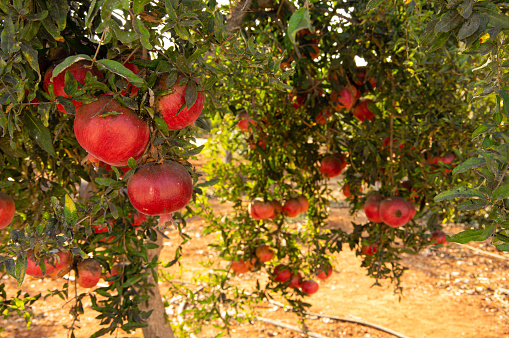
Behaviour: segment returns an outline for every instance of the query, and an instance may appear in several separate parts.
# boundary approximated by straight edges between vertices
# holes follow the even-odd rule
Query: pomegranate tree
[[[119,167],[126,166],[129,158],[132,157],[138,159],[142,156],[148,144],[150,133],[148,125],[137,115],[130,109],[123,106],[109,95],[103,95],[93,102],[89,104],[81,106],[78,110],[74,122],[74,130],[77,141],[82,147],[94,157],[110,165]]]
[[[101,278],[102,270],[100,263],[96,260],[92,258],[89,258],[82,261],[77,264],[77,275],[76,280],[78,284],[82,287],[86,288],[90,288],[96,286],[100,278]]]
[[[167,125],[169,130],[179,130],[190,125],[197,120],[201,113],[204,105],[205,98],[203,92],[197,92],[197,97],[195,102],[189,109],[186,105],[186,98],[185,94],[189,84],[180,85],[180,77],[171,88],[171,93],[163,96],[157,97],[156,102],[156,106],[159,113],[161,114]],[[159,83],[158,88],[168,89],[165,84],[166,77],[163,77]]]
[[[10,196],[5,193],[0,191],[0,229],[7,227],[12,221],[14,217],[15,213],[15,205],[13,200]]]
[[[70,72],[77,82],[84,86],[85,82],[85,78],[88,72],[90,72],[92,76],[99,78],[103,78],[103,74],[94,66],[92,66],[90,61],[83,60],[74,63],[58,74],[57,76],[53,77],[53,70],[56,66],[50,66],[46,71],[43,82],[43,87],[45,91],[49,93],[49,87],[52,83],[54,90],[54,94],[55,96],[69,97],[64,89],[65,85],[65,76],[66,72]],[[76,109],[80,108],[81,103],[73,99],[73,104]],[[61,104],[57,105],[58,110],[64,113],[68,113]]]
[[[191,201],[193,190],[193,184],[191,176],[186,168],[181,164],[174,162],[163,162],[161,163],[151,162],[145,164],[138,169],[130,178],[127,185],[127,193],[132,206],[141,213],[149,215],[163,215],[172,213],[185,207]]]

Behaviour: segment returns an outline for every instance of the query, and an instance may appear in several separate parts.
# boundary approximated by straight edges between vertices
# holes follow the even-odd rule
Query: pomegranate
[[[142,156],[148,144],[150,133],[148,125],[144,122],[130,109],[122,106],[118,101],[114,100],[108,95],[103,95],[93,102],[83,106],[78,109],[74,123],[74,130],[77,141],[81,146],[96,158],[110,165],[122,167],[127,165],[127,161],[131,157],[138,159]],[[122,113],[104,116],[95,114],[104,114],[110,112],[117,112]]]
[[[329,278],[332,274],[333,270],[330,264],[325,264],[324,267],[319,268],[316,273],[318,278],[322,280],[325,280]]]
[[[296,217],[301,211],[301,205],[298,199],[297,198],[293,198],[291,199],[290,199],[284,203],[282,211],[284,215],[291,217]]]
[[[76,280],[78,284],[82,287],[86,288],[90,288],[96,286],[99,281],[101,277],[102,269],[100,263],[96,260],[92,258],[88,258],[78,263],[77,268],[77,275]]]
[[[105,279],[108,279],[119,274],[120,269],[120,265],[116,264],[118,265],[114,265],[111,269],[111,272],[107,272],[105,275]],[[111,285],[115,282],[113,281],[108,281],[108,284]]]
[[[393,196],[385,199],[381,201],[380,206],[380,219],[386,224],[391,227],[398,227],[403,225],[407,223],[411,214],[411,210],[409,205],[406,200],[401,197],[397,196]]]
[[[268,202],[273,206],[274,210],[273,214],[270,218],[269,216],[270,219],[274,219],[279,216],[282,212],[282,206],[280,202],[273,200]]]
[[[354,80],[355,84],[359,87],[363,85],[365,83],[366,73],[367,73],[366,68],[365,68],[360,67],[356,69],[356,75],[358,79],[356,79]],[[368,80],[374,90],[376,87],[376,79],[372,77],[371,76]]]
[[[153,162],[145,164],[136,171],[129,179],[127,186],[127,193],[132,206],[141,213],[149,215],[159,215],[168,214],[181,209],[189,203],[192,197],[193,189],[193,184],[191,176],[184,166],[175,162],[166,162],[160,163]]]
[[[147,216],[144,214],[137,212],[136,213],[133,217],[133,221],[132,225],[136,227],[137,226],[141,225],[142,223],[146,221]]]
[[[380,194],[375,193],[375,194],[370,195],[367,199],[364,206],[364,210],[367,218],[371,221],[377,223],[382,222],[382,221],[380,217],[380,204],[383,198],[384,197]]]
[[[319,286],[317,282],[313,280],[306,280],[301,283],[301,287],[302,291],[308,295],[311,295],[317,292],[319,288]]]
[[[339,155],[329,155],[325,157],[321,161],[320,172],[326,177],[331,178],[340,175],[343,169],[346,167],[347,163],[345,160],[346,156],[343,154]]]
[[[132,88],[130,93],[130,97],[132,97],[136,96],[139,90],[139,87],[133,86],[130,82],[125,89],[121,91],[121,95],[125,96],[130,88]],[[142,71],[135,65],[126,60],[128,58],[126,57],[121,61],[125,62],[122,64],[128,69],[132,71],[133,73],[138,74]],[[135,55],[134,55],[132,56],[131,56],[130,60],[135,60]]]
[[[347,197],[348,197],[352,195],[352,194],[349,184],[345,184],[343,187],[342,191],[346,198]],[[362,192],[363,191],[362,187],[360,187],[359,190],[359,192]]]
[[[67,251],[63,252],[58,251],[60,252],[57,252],[58,259],[55,263],[55,259],[49,261],[51,265],[53,261],[55,265],[55,268],[53,272],[49,274],[46,275],[49,277],[55,279],[63,276],[69,272],[71,266],[72,260],[72,256],[71,252]]]
[[[287,266],[280,264],[277,266],[276,266],[273,273],[275,281],[282,282],[282,283],[286,282],[291,278],[292,274],[290,270]]]
[[[270,218],[275,215],[275,210],[274,205],[270,202],[263,202],[262,200],[256,199],[254,201],[250,203],[248,207],[248,211],[252,218],[256,220],[262,220]]]
[[[243,131],[251,131],[251,126],[256,126],[256,121],[252,119],[251,118],[248,113],[244,111],[244,112],[237,114],[237,119],[239,119],[239,123],[238,121],[237,126]]]
[[[317,124],[324,125],[328,122],[327,121],[331,115],[330,109],[329,108],[325,108],[327,109],[324,109],[323,113],[319,113],[316,118],[315,120]]]
[[[65,92],[64,88],[65,86],[65,73],[70,72],[75,79],[82,85],[86,84],[85,83],[85,78],[87,73],[90,72],[94,76],[98,78],[103,78],[103,74],[94,66],[90,67],[91,63],[92,62],[84,60],[74,63],[61,72],[55,77],[52,78],[53,68],[54,70],[55,66],[50,66],[47,70],[44,77],[43,83],[43,87],[45,91],[49,93],[49,85],[53,83],[54,93],[55,97],[60,96],[68,98],[68,96]],[[79,107],[80,109],[81,103],[73,99],[73,104],[77,110]],[[58,110],[64,113],[68,113],[61,104],[57,105]]]
[[[432,232],[431,237],[430,239],[435,246],[439,244],[447,244],[446,235],[443,231],[438,230]]]
[[[298,109],[304,106],[305,103],[307,98],[307,94],[298,94],[296,88],[294,88],[288,95],[290,103],[291,103],[293,108]]]
[[[371,111],[368,106],[369,103],[373,103],[373,101],[368,99],[363,99],[365,100],[360,100],[355,106],[353,112],[353,116],[358,120],[362,122],[364,122],[367,118],[367,120],[372,121],[375,115]]]
[[[256,248],[255,253],[256,257],[262,262],[267,262],[273,259],[275,255],[273,249],[266,245],[261,245]]]
[[[303,213],[307,212],[307,211],[309,208],[309,202],[307,198],[303,195],[300,195],[296,198],[299,203],[301,208],[300,207],[300,212]]]
[[[363,253],[366,255],[373,255],[377,252],[379,247],[378,244],[379,243],[373,243],[367,246],[362,246],[361,251]]]
[[[399,139],[396,138],[392,140],[392,146],[393,150],[396,148],[402,148],[406,145],[405,144],[404,142],[400,142]],[[385,148],[389,149],[390,147],[390,137],[386,137],[382,142],[382,147]]]
[[[334,108],[339,111],[343,109],[348,111],[352,109],[360,96],[360,94],[355,87],[349,85],[341,88],[339,92],[332,91],[331,96],[331,101],[334,102]]]
[[[241,259],[237,261],[233,261],[231,265],[231,269],[237,274],[241,274],[249,272],[251,270],[252,266],[250,262],[245,262],[243,261],[245,260]]]
[[[96,225],[92,225],[92,227],[95,233],[98,234],[105,233],[109,233],[109,229],[107,225],[105,224],[94,224]],[[115,239],[115,236],[111,236],[109,237],[105,237],[99,240],[102,242],[104,242],[109,243]],[[113,226],[114,222],[114,220],[109,220],[110,226]]]
[[[167,124],[169,130],[179,130],[190,125],[197,120],[203,109],[205,98],[202,92],[197,92],[197,98],[194,104],[188,110],[185,100],[185,92],[188,85],[180,85],[179,82],[182,77],[178,79],[171,89],[172,93],[164,96],[156,97],[156,106],[158,111]],[[166,77],[165,75],[160,81],[157,87],[166,89],[165,81]]]
[[[290,281],[290,286],[294,288],[301,288],[302,276],[300,272],[295,273],[297,274],[292,274]]]
[[[65,252],[57,252],[58,260],[53,256],[48,255],[43,259],[46,269],[46,274],[43,273],[39,264],[40,260],[36,259],[33,249],[27,252],[27,265],[26,274],[30,276],[41,278],[47,276],[55,278],[60,271],[70,266],[71,258],[71,253],[67,251]]]
[[[0,191],[0,229],[7,227],[12,221],[14,217],[15,213],[15,205],[13,200],[9,195],[5,193]]]

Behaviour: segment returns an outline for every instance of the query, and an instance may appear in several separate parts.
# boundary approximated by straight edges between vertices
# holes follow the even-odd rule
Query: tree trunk
[[[144,338],[175,338],[171,327],[169,323],[166,323],[165,316],[165,309],[158,284],[153,280],[152,273],[147,281],[155,286],[148,289],[150,297],[146,302],[140,304],[140,310],[145,311],[154,310],[147,320],[148,326],[142,329]],[[158,234],[157,241],[154,243],[158,245],[158,248],[148,250],[148,261],[150,262],[154,256],[159,256],[160,253],[163,247],[163,237]]]

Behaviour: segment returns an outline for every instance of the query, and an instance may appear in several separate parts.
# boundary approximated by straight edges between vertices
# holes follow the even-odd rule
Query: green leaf
[[[78,88],[78,83],[74,76],[70,73],[72,72],[67,71],[66,73],[65,71],[65,78],[64,92],[69,96],[75,95],[74,94]]]
[[[436,38],[428,49],[429,52],[433,52],[437,50],[445,44],[452,34],[452,32],[443,33],[442,31]]]
[[[366,6],[366,11],[368,11],[372,9],[377,8],[385,1],[383,0],[370,0]]]
[[[31,68],[35,70],[39,76],[39,79],[41,79],[40,69],[39,68],[38,55],[37,51],[28,44],[24,42],[21,45],[21,50],[24,57],[28,62]]]
[[[158,129],[162,131],[165,136],[169,136],[169,131],[168,126],[164,119],[158,116],[154,116],[154,120]]]
[[[132,157],[131,156],[128,160],[128,165],[131,169],[135,169],[136,167],[136,160]]]
[[[287,32],[290,39],[293,44],[296,44],[295,39],[297,32],[304,29],[308,29],[313,32],[313,28],[310,21],[309,12],[308,8],[302,7],[293,13],[289,21],[288,26]]]
[[[120,63],[116,61],[107,59],[97,60],[97,64],[102,66],[108,70],[125,78],[134,85],[138,87],[142,86],[144,82],[140,77]]]
[[[435,27],[439,20],[440,19],[432,19],[426,26],[425,30],[424,31],[419,37],[420,44],[425,47],[431,45],[434,40],[435,40],[436,36],[435,31]]]
[[[174,29],[178,36],[184,40],[190,40],[191,38],[188,29],[179,24],[174,25]]]
[[[486,161],[484,158],[478,157],[476,158],[470,158],[465,161],[453,169],[452,173],[454,175],[465,172],[472,169],[480,167],[486,165]]]
[[[205,182],[197,184],[196,187],[207,187],[212,186],[218,183],[220,180],[219,178],[215,178]]]
[[[119,215],[118,210],[115,204],[114,204],[110,202],[107,203],[110,211],[112,215],[115,219],[118,219]]]
[[[185,90],[185,100],[187,109],[190,109],[195,103],[197,99],[197,94],[198,96],[196,81],[195,83],[193,80],[189,81]]]
[[[463,197],[469,198],[476,197],[482,198],[486,198],[486,196],[478,190],[477,189],[462,187],[457,187],[459,188],[454,188],[441,193],[434,197],[434,202],[439,202],[445,200]]]
[[[470,18],[470,17],[472,14],[475,1],[473,0],[464,0],[463,3],[458,6],[457,10],[461,16],[462,16],[466,19]]]
[[[509,182],[498,187],[492,194],[492,198],[495,200],[501,200],[507,198],[509,198]]]
[[[16,279],[18,282],[18,286],[21,286],[25,276],[27,265],[27,260],[26,253],[20,253],[17,257],[15,265],[15,273]]]
[[[66,25],[67,14],[69,10],[68,0],[53,0],[46,2],[49,14],[53,20],[56,24],[59,30],[62,31],[65,29]]]
[[[446,13],[441,17],[440,21],[436,24],[435,29],[435,34],[437,34],[441,32],[448,32],[452,30],[458,26],[464,20],[462,16],[455,10]]]
[[[84,259],[87,259],[88,257],[88,255],[79,247],[75,247],[70,249],[71,253],[75,256],[79,256]]]
[[[503,99],[503,109],[506,116],[509,115],[509,93],[506,91],[502,89],[498,91],[499,96]]]
[[[133,8],[134,14],[138,15],[139,14],[144,11],[144,6],[150,2],[150,0],[134,0],[133,3]]]
[[[150,34],[148,30],[143,23],[139,18],[135,17],[134,19],[134,23],[133,28],[140,38],[140,40],[143,46],[149,50],[152,50],[153,47],[150,43]]]
[[[65,199],[64,211],[64,215],[66,222],[72,226],[74,226],[78,220],[78,216],[76,206],[74,202],[67,193]]]
[[[95,182],[100,185],[107,186],[108,186],[116,182],[116,180],[109,178],[95,178]]]
[[[52,77],[55,77],[67,68],[73,64],[81,60],[91,60],[90,56],[83,54],[79,54],[77,55],[69,56],[56,66],[53,70]]]
[[[43,125],[42,122],[33,116],[32,113],[27,112],[24,116],[24,125],[28,130],[29,133],[41,147],[53,157],[57,157],[52,143],[51,134],[48,128]]]
[[[194,156],[199,154],[204,149],[205,145],[202,145],[200,146],[185,152],[183,155],[184,156]]]
[[[504,29],[509,29],[509,17],[504,14],[500,13],[501,14],[488,13],[490,14],[487,14],[489,18],[489,23],[495,27],[500,27]]]
[[[458,210],[476,210],[480,209],[484,207],[488,204],[488,200],[484,199],[470,199],[459,204],[457,207]]]
[[[174,21],[178,21],[178,18],[176,13],[170,0],[165,0],[165,8],[170,20]]]
[[[472,137],[473,138],[474,138],[482,134],[483,134],[487,133],[496,128],[496,126],[492,125],[482,125],[479,127],[473,132]]]
[[[463,25],[460,29],[458,33],[457,38],[460,40],[464,39],[472,35],[477,31],[479,27],[481,22],[479,17],[477,14],[473,14]]]
[[[448,236],[446,237],[448,242],[453,242],[463,244],[465,244],[472,241],[479,241],[487,239],[487,237],[483,239],[481,239],[484,232],[484,230],[482,229],[469,229],[471,230],[466,230],[452,236]]]
[[[17,45],[15,29],[11,17],[7,15],[7,17],[2,18],[3,24],[4,27],[0,36],[1,40],[1,47],[4,53],[8,55],[13,53],[20,49]]]

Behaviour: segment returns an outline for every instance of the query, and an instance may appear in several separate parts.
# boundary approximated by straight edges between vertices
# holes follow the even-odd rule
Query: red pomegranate
[[[333,270],[330,264],[326,264],[325,266],[318,269],[316,273],[318,278],[322,280],[325,280],[329,278],[332,274]]]
[[[244,260],[242,259],[237,260],[239,261],[233,261],[231,265],[231,269],[237,274],[241,274],[249,272],[251,270],[252,266],[250,262],[244,262]]]
[[[83,106],[78,109],[74,123],[74,131],[77,140],[82,147],[96,158],[110,165],[122,167],[127,165],[127,162],[130,157],[137,159],[143,155],[149,141],[150,133],[148,125],[144,122],[130,109],[122,106],[118,101],[114,100],[108,95],[103,95],[93,102]],[[117,112],[121,114],[114,114],[103,117],[102,115],[110,112]]]
[[[100,263],[96,260],[92,258],[88,258],[78,263],[77,268],[77,275],[76,280],[78,284],[82,287],[86,288],[90,288],[96,286],[100,278],[101,278],[102,270]]]
[[[363,85],[365,82],[366,75],[367,71],[366,68],[360,67],[359,66],[356,70],[356,75],[358,79],[354,80],[355,84],[359,87]],[[374,90],[376,87],[376,79],[372,77],[371,76],[368,80]]]
[[[280,202],[278,201],[273,200],[268,202],[273,206],[274,211],[272,216],[268,218],[273,219],[274,219],[279,216],[282,212],[282,206]]]
[[[35,257],[33,249],[27,252],[27,265],[26,274],[30,276],[41,278],[46,276],[55,278],[58,273],[62,270],[70,266],[72,256],[70,252],[60,252],[56,253],[59,259],[55,259],[55,257],[50,255],[44,257],[44,263],[46,268],[46,272],[44,275],[39,264],[40,260]]]
[[[202,92],[197,92],[197,98],[194,104],[188,110],[185,100],[185,92],[188,85],[180,85],[179,82],[181,78],[179,78],[171,89],[172,93],[164,96],[156,97],[156,106],[158,111],[167,124],[170,130],[179,130],[190,125],[197,120],[203,109],[205,97]],[[166,89],[165,81],[166,77],[163,77],[160,81],[157,87]]]
[[[109,233],[109,229],[107,225],[105,224],[94,224],[96,225],[92,225],[92,227],[94,231],[94,233],[98,234],[105,233]],[[105,237],[99,240],[102,242],[104,242],[109,243],[115,239],[115,236],[111,236],[109,237]],[[114,220],[109,220],[110,226],[113,226],[114,222]]]
[[[300,210],[301,213],[306,213],[309,208],[309,202],[307,198],[303,195],[299,195],[296,199],[297,199],[301,207]]]
[[[287,266],[280,264],[279,265],[275,267],[273,274],[274,276],[274,280],[275,280],[282,283],[286,282],[290,279],[292,275],[291,271]]]
[[[239,119],[239,123],[238,121],[237,126],[243,131],[251,131],[251,126],[256,126],[256,121],[252,119],[248,113],[244,111],[244,112],[237,114],[237,119]]]
[[[326,124],[328,119],[331,115],[330,109],[329,108],[325,108],[323,112],[324,113],[320,113],[317,115],[315,120],[317,124],[324,125]]]
[[[353,116],[358,120],[362,122],[367,119],[367,120],[372,121],[375,115],[371,111],[368,106],[369,103],[373,103],[373,101],[368,99],[363,99],[365,100],[360,100],[355,106],[353,112]]]
[[[306,293],[307,295],[311,295],[317,292],[319,288],[319,284],[316,281],[312,280],[306,280],[302,282],[301,285],[302,292]]]
[[[435,246],[439,244],[447,244],[446,235],[443,231],[438,230],[433,232],[432,231],[431,237],[430,239]]]
[[[300,272],[295,273],[297,274],[292,274],[290,281],[290,286],[294,288],[301,288],[302,276]]]
[[[343,187],[343,191],[342,189],[344,195],[346,196],[344,197],[348,197],[352,195],[352,192],[351,192],[349,184],[345,184]],[[361,188],[360,186],[358,191],[361,192],[363,191],[362,186]]]
[[[15,205],[13,200],[9,195],[5,193],[0,191],[0,229],[7,227],[12,221],[14,217],[15,213]]]
[[[275,255],[275,254],[272,248],[266,245],[261,245],[256,248],[255,253],[256,257],[262,262],[267,262],[273,259]]]
[[[53,272],[46,275],[49,277],[55,279],[63,276],[69,272],[71,266],[72,260],[72,253],[69,251],[62,252],[60,251],[55,254],[58,256],[58,259],[50,259],[50,264],[54,263],[55,267],[55,268]]]
[[[120,271],[121,266],[117,264],[118,265],[114,265],[111,269],[111,274],[110,272],[106,272],[105,277],[103,278],[108,279],[111,277],[118,275]],[[113,281],[108,281],[108,284],[111,285],[115,282]]]
[[[132,206],[141,213],[149,215],[158,215],[169,214],[185,207],[191,201],[193,190],[193,184],[191,176],[186,168],[181,164],[174,162],[166,162],[160,163],[153,162],[145,164],[136,171],[129,179],[127,186],[127,193]]]
[[[321,161],[320,172],[326,177],[331,178],[340,175],[343,169],[346,167],[347,163],[345,160],[346,156],[343,154],[339,155],[329,155],[325,157]]]
[[[82,60],[74,63],[61,72],[55,77],[52,78],[53,68],[54,70],[55,66],[50,66],[47,70],[44,77],[43,83],[43,87],[45,91],[49,93],[49,85],[53,83],[54,93],[55,97],[60,96],[68,98],[68,96],[65,92],[64,88],[65,86],[65,73],[70,72],[75,79],[82,85],[84,85],[85,81],[86,74],[89,72],[94,76],[98,78],[103,78],[103,74],[94,66],[90,68],[91,62],[86,60]],[[61,104],[57,105],[58,110],[64,113],[68,113]],[[73,103],[77,110],[79,107],[80,109],[81,103],[73,99]]]
[[[352,86],[346,86],[341,88],[339,92],[332,91],[331,96],[331,100],[334,104],[335,109],[339,111],[343,109],[348,111],[352,109],[360,96],[360,94],[356,88]]]
[[[291,217],[296,217],[301,211],[301,205],[298,199],[297,198],[293,198],[291,199],[290,199],[284,203],[282,211],[284,215]]]
[[[406,145],[405,144],[404,142],[400,142],[399,139],[396,138],[392,140],[392,147],[393,151],[395,148],[402,148]],[[389,149],[390,147],[390,137],[386,137],[382,142],[382,147],[385,148]]]
[[[130,93],[130,97],[132,97],[136,96],[139,90],[139,87],[134,86],[130,83],[129,83],[124,90],[122,90],[120,94],[125,96],[130,88],[132,88]],[[138,75],[141,71],[137,66],[133,64],[128,61],[126,61],[127,57],[126,57],[122,60],[124,61],[123,65],[134,73]],[[135,60],[135,55],[131,56],[130,60]]]
[[[409,221],[411,213],[411,208],[405,199],[401,197],[397,196],[393,196],[385,199],[381,201],[380,206],[380,219],[386,224],[391,227],[397,227],[401,226],[405,224]]]
[[[378,250],[378,243],[373,243],[367,246],[362,246],[361,251],[363,253],[366,255],[374,255]]]
[[[367,199],[364,206],[364,210],[367,218],[371,221],[377,223],[382,222],[382,221],[380,217],[380,204],[383,198],[384,197],[380,194],[375,193],[375,194],[370,195]]]
[[[275,209],[273,204],[271,201],[267,202],[257,199],[254,200],[254,201],[250,203],[248,207],[248,211],[251,217],[255,220],[261,220],[268,219],[275,215]]]

